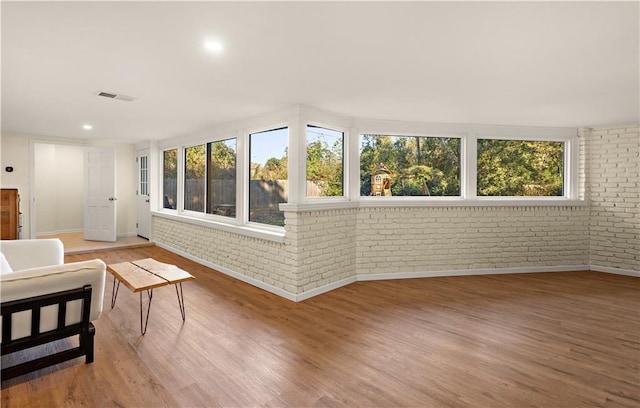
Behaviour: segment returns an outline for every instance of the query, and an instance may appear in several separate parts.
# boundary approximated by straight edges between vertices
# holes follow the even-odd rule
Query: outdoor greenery
[[[209,175],[211,179],[224,179],[235,178],[236,164],[236,144],[235,139],[229,139],[227,140],[209,143],[208,146],[210,151],[209,156]]]
[[[371,196],[371,177],[382,165],[391,172],[391,192],[393,196],[461,196],[461,139],[448,137],[400,136],[367,134],[360,137],[360,196]],[[564,142],[481,139],[477,143],[477,196],[562,196],[564,192]],[[205,182],[208,183],[207,212],[235,216],[235,191],[236,161],[235,138],[184,148],[185,210],[205,211]],[[344,196],[343,133],[309,125],[307,129],[306,168],[307,196]],[[284,217],[277,204],[287,201],[288,150],[284,144],[282,157],[271,157],[260,163],[250,162],[250,220],[273,225],[284,225]],[[177,179],[177,148],[163,151],[163,179],[165,195],[164,208],[175,208]],[[267,132],[251,136],[270,137]]]
[[[185,148],[185,175],[184,198],[184,206],[185,210],[204,212],[204,206],[205,161],[206,157],[205,144]]]
[[[279,128],[250,134],[249,143],[251,161],[250,166],[249,197],[249,221],[276,226],[284,226],[284,213],[279,210],[279,203],[287,203],[288,193],[288,128]],[[282,156],[264,157],[264,151],[277,152]]]
[[[477,178],[477,196],[563,196],[563,155],[564,143],[558,142],[507,140],[481,139],[478,143]]]
[[[422,195],[441,196],[460,196],[460,139],[456,138],[432,137],[414,137],[379,135],[362,135],[360,142],[360,196],[366,196],[371,195],[371,175],[383,164],[392,174],[391,190],[393,196],[418,196]]]
[[[164,190],[163,208],[174,209],[176,208],[177,196],[177,159],[178,149],[171,149],[163,152],[163,192]]]
[[[315,186],[317,190],[311,191],[308,184],[307,189],[307,196],[343,196],[343,133],[310,125],[307,128],[306,180]]]

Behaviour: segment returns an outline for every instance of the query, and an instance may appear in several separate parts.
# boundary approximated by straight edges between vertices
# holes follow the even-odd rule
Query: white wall
[[[0,186],[3,188],[18,188],[21,200],[20,209],[23,215],[22,230],[22,238],[29,238],[30,224],[29,220],[30,214],[29,206],[30,198],[30,161],[29,146],[30,140],[29,136],[23,135],[16,135],[0,134]],[[13,172],[9,173],[4,170],[8,165],[14,168]]]
[[[597,269],[608,271],[614,269],[632,272],[640,272],[640,126],[590,129],[581,131],[587,142],[587,188],[590,205],[590,263]]]
[[[82,215],[82,197],[76,202],[70,203],[66,198],[69,192],[65,186],[70,177],[77,179],[74,175],[83,176],[83,171],[78,169],[75,163],[67,163],[70,157],[76,157],[76,153],[69,144],[77,144],[80,140],[40,137],[26,135],[0,134],[1,167],[0,186],[4,188],[18,188],[21,199],[21,210],[23,214],[23,238],[36,238],[30,236],[30,203],[33,195],[30,189],[32,177],[36,177],[35,163],[32,164],[32,146],[36,146],[37,142],[56,145],[56,166],[49,166],[43,163],[44,168],[52,168],[59,177],[49,178],[48,183],[55,186],[59,192],[55,200],[58,208],[56,215],[57,219],[53,220],[54,215],[44,215],[44,219],[36,218],[36,225],[42,223],[48,228],[58,228],[51,226],[60,225],[70,225],[77,212]],[[117,170],[116,179],[118,200],[117,205],[118,216],[117,221],[117,236],[127,236],[136,234],[135,187],[137,180],[137,172],[135,162],[135,146],[131,144],[118,144],[116,148],[116,166]],[[8,173],[3,169],[10,164],[15,168],[13,173]],[[50,161],[54,159],[49,151]]]
[[[53,182],[56,171],[56,146],[52,144],[35,143],[34,146],[34,171],[33,175],[34,183],[33,199],[34,203],[35,219],[35,234],[36,236],[56,233],[57,190],[56,186],[57,176]]]
[[[36,218],[36,236],[75,231],[82,231],[83,225],[83,181],[84,175],[83,168],[84,146],[42,143],[34,143],[34,191]]]

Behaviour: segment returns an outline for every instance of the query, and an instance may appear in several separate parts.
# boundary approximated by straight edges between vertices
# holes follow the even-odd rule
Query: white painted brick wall
[[[581,129],[579,159],[580,196],[588,198],[591,206],[374,208],[285,212],[285,242],[279,243],[154,216],[154,237],[156,241],[297,295],[357,275],[528,267],[594,265],[640,271],[640,215],[639,211],[640,137],[639,127],[608,129]]]
[[[356,227],[357,209],[346,209],[344,210],[333,210],[309,211],[297,213],[291,212],[286,212],[286,223],[288,227],[295,225],[297,229],[297,233],[295,245],[298,256],[298,283],[302,292],[330,284],[355,275]]]
[[[590,206],[590,264],[604,267],[640,271],[640,126],[600,129],[593,129],[585,132],[585,136],[588,140],[587,177],[587,187]]]
[[[428,272],[433,271],[573,265],[585,265],[588,260],[588,207],[458,207],[436,208],[361,208],[358,215],[356,268],[358,274],[384,274],[398,272]]]
[[[153,232],[155,241],[184,252],[206,261],[220,265],[233,271],[295,294],[299,292],[295,264],[292,260],[291,245],[284,244],[233,233],[198,225],[191,224],[159,217],[153,217]]]

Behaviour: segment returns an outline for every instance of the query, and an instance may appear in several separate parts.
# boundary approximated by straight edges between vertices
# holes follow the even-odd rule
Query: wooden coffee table
[[[182,286],[182,282],[195,279],[192,275],[176,266],[159,262],[151,258],[107,265],[107,270],[113,275],[114,279],[112,292],[111,307],[113,310],[117,297],[119,288],[121,281],[127,287],[135,293],[140,292],[140,325],[142,336],[146,333],[152,297],[153,297],[153,289],[171,284],[175,285],[181,314],[184,322],[186,315]],[[146,316],[143,320],[143,311],[142,292],[146,291],[149,299],[147,309]]]

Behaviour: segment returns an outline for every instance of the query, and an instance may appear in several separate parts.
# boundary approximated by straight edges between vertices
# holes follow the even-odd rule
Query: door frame
[[[30,157],[28,180],[29,191],[25,194],[21,191],[21,203],[23,239],[36,239],[36,227],[37,223],[36,214],[36,203],[37,197],[35,173],[36,153],[36,145],[41,144],[59,146],[72,146],[84,149],[87,143],[81,142],[75,143],[71,141],[64,141],[41,139],[35,139],[30,141],[29,146],[29,159]],[[28,219],[28,230],[24,225]],[[22,208],[29,209],[26,213]]]
[[[141,237],[150,240],[151,236],[151,192],[153,188],[153,184],[151,182],[151,157],[149,148],[138,148],[135,155],[136,165],[137,182],[136,189],[136,234]],[[141,157],[146,157],[146,196],[143,196],[141,175],[141,168],[142,162]],[[145,229],[145,224],[141,223],[141,216],[145,217],[146,231],[141,231],[140,225],[142,224]],[[146,232],[146,236],[142,235]]]

